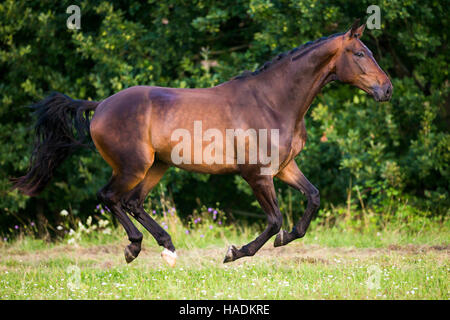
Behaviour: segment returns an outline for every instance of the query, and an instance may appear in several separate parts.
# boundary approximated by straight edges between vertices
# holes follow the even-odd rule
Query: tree
[[[223,82],[245,70],[252,70],[279,53],[320,37],[347,30],[355,18],[364,18],[370,2],[296,0],[182,1],[119,1],[112,3],[104,1],[85,1],[81,3],[81,30],[71,30],[66,27],[68,2],[13,1],[8,0],[0,4],[0,94],[2,101],[0,109],[0,196],[1,224],[4,228],[17,219],[24,221],[35,219],[38,212],[50,219],[62,209],[69,207],[75,214],[86,215],[96,205],[95,193],[106,181],[111,171],[98,154],[85,150],[71,157],[61,168],[42,196],[32,199],[10,190],[9,178],[23,174],[27,167],[34,133],[29,129],[34,119],[25,106],[42,98],[51,91],[59,91],[75,98],[100,100],[124,88],[141,84],[177,87],[209,87]],[[448,29],[447,11],[442,3],[429,1],[418,5],[406,0],[381,1],[381,30],[366,30],[363,40],[373,52],[380,65],[391,76],[394,86],[393,100],[379,106],[358,89],[338,84],[329,85],[315,101],[307,116],[308,141],[306,147],[297,160],[304,173],[321,190],[323,206],[344,204],[349,186],[360,188],[369,205],[383,207],[388,199],[408,199],[410,204],[434,214],[446,214],[449,207],[449,167],[450,158],[448,61],[447,33],[442,31]],[[205,203],[221,202],[228,209],[251,209],[253,200],[241,180],[230,177],[209,177],[172,169],[162,181],[173,193],[181,212],[190,213],[198,198]],[[281,199],[287,197],[286,186],[278,184]],[[294,206],[298,214],[303,212],[302,206]],[[294,193],[294,201],[301,201],[302,197]]]

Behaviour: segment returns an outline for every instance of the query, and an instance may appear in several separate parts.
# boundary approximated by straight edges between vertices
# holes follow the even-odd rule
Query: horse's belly
[[[239,171],[237,165],[227,164],[215,164],[211,165],[199,164],[179,164],[175,165],[176,164],[173,165],[181,169],[193,172],[209,174],[229,174],[236,173]]]

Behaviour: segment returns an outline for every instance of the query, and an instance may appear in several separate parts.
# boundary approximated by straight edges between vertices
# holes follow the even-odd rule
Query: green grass
[[[228,244],[243,245],[256,236],[257,230],[250,228],[223,227],[210,229],[206,220],[203,226],[191,231],[188,235],[180,228],[171,232],[179,256],[176,267],[170,269],[160,257],[161,249],[150,235],[146,232],[142,252],[136,260],[127,266],[123,256],[123,248],[127,243],[124,230],[113,228],[111,234],[104,234],[98,230],[84,234],[76,244],[68,244],[68,240],[51,244],[26,236],[12,242],[0,242],[0,299],[445,299],[449,299],[449,230],[447,222],[424,228],[419,232],[406,232],[399,228],[391,230],[369,231],[343,230],[337,227],[329,228],[313,225],[305,237],[281,248],[273,248],[273,238],[254,257],[244,258],[229,264],[221,263]],[[169,229],[177,226],[169,224]]]

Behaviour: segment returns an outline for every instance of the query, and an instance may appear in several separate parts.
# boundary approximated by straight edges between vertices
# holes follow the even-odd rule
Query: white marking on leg
[[[164,260],[168,263],[170,267],[174,267],[176,263],[177,256],[176,252],[173,252],[165,248],[162,252],[161,255]]]

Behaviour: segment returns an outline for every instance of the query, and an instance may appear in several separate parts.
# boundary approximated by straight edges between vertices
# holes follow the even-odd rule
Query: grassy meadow
[[[168,267],[160,256],[161,249],[144,229],[143,249],[138,258],[130,264],[126,264],[122,251],[128,242],[124,231],[101,219],[95,222],[89,221],[70,231],[60,242],[46,242],[27,235],[0,242],[0,299],[445,299],[449,299],[449,248],[450,232],[448,220],[437,222],[425,222],[419,231],[412,232],[405,226],[399,225],[377,230],[363,229],[344,229],[336,225],[332,227],[314,222],[306,236],[284,247],[274,248],[272,238],[254,257],[244,258],[228,264],[222,263],[228,244],[242,245],[253,239],[259,232],[258,227],[225,225],[221,219],[221,212],[214,214],[192,217],[189,229],[173,214],[158,218],[162,224],[171,234],[178,253],[177,265],[173,268]]]

